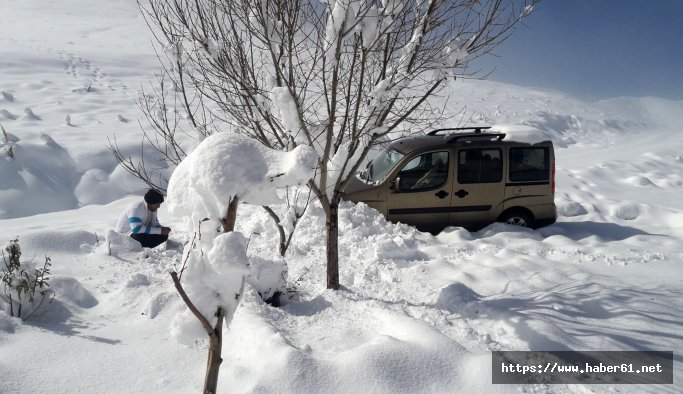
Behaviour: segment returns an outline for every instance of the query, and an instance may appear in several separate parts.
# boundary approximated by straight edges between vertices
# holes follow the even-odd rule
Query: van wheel
[[[512,211],[507,213],[506,213],[499,218],[499,221],[505,223],[518,226],[532,228],[533,226],[533,221],[532,217],[528,214],[524,212],[520,211]]]

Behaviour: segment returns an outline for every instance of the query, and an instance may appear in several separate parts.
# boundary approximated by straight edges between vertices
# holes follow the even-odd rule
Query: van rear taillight
[[[551,192],[554,196],[555,192],[555,161],[553,161],[552,168],[551,187]]]

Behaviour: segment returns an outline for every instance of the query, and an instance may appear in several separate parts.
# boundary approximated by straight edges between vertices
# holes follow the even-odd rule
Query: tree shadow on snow
[[[666,350],[683,345],[683,333],[679,330],[683,323],[683,310],[675,308],[680,304],[668,301],[683,298],[683,291],[662,287],[658,288],[610,287],[590,282],[558,285],[546,291],[519,294],[512,297],[484,300],[478,303],[477,313],[479,317],[505,321],[509,326],[514,327],[516,338],[526,342],[530,350],[572,350],[565,342],[581,341],[585,337],[589,342],[615,344],[619,349],[594,349],[599,350]],[[677,359],[683,360],[679,355]]]
[[[665,236],[661,234],[654,234],[632,227],[624,226],[613,223],[607,223],[588,221],[582,222],[557,222],[551,225],[537,230],[546,238],[555,235],[561,235],[576,241],[593,236],[596,236],[605,241],[621,241],[631,237],[642,235],[645,236]]]
[[[96,336],[83,334],[83,331],[91,327],[89,324],[81,319],[75,317],[66,305],[55,298],[50,304],[44,304],[42,313],[28,320],[26,323],[35,327],[64,336],[73,336],[97,342],[114,345],[122,342],[116,339],[112,339]]]

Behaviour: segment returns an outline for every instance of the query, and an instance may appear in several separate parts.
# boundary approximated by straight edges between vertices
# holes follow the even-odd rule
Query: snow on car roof
[[[504,124],[492,126],[487,132],[498,132],[505,133],[504,141],[512,141],[524,143],[534,144],[547,141],[552,141],[552,137],[548,132],[526,125]]]

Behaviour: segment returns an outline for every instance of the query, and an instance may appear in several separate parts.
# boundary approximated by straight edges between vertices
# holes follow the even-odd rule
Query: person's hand
[[[170,233],[171,229],[172,228],[162,226],[161,229],[161,235],[168,235]]]

